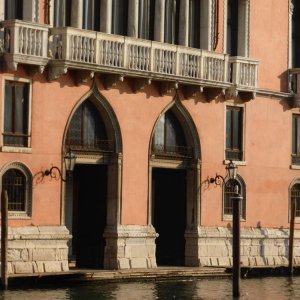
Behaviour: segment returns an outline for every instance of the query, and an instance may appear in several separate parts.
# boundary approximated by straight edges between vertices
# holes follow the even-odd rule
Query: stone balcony
[[[257,81],[258,61],[242,57],[230,57],[226,54],[222,54],[204,50],[157,42],[79,29],[69,27],[48,29],[49,26],[16,20],[1,22],[4,28],[3,55],[7,67],[12,70],[16,70],[19,63],[39,67],[41,72],[47,64],[49,68],[49,81],[54,80],[71,69],[75,75],[77,83],[84,81],[96,73],[101,73],[104,77],[106,88],[114,86],[119,80],[123,80],[125,76],[135,78],[132,82],[134,91],[142,89],[153,81],[159,82],[162,94],[167,93],[181,85],[185,93],[189,97],[200,91],[205,92],[208,100],[214,98],[217,94],[222,93],[228,98],[235,97],[239,94],[241,98],[250,99],[254,98],[257,87]]]
[[[2,43],[3,58],[7,69],[16,71],[18,64],[24,64],[33,66],[38,68],[42,73],[49,60],[48,53],[48,48],[49,26],[17,20],[2,21],[1,24],[4,29],[4,33]]]

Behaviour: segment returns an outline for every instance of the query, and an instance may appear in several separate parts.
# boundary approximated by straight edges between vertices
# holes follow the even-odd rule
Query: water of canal
[[[46,300],[79,299],[88,300],[107,300],[111,299],[116,300],[141,300],[164,299],[232,299],[231,294],[231,280],[228,278],[224,279],[200,279],[172,281],[158,281],[144,282],[102,283],[98,282],[88,283],[82,283],[74,285],[54,288],[49,286],[45,286],[33,289],[17,289],[0,292],[0,299],[33,300],[39,299]],[[283,277],[270,277],[258,279],[248,279],[242,280],[242,295],[241,299],[268,300],[300,299],[300,277],[289,278]]]

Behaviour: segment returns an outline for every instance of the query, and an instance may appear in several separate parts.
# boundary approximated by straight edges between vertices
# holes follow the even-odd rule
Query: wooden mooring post
[[[8,287],[8,280],[7,263],[7,259],[8,237],[8,196],[7,191],[2,191],[1,198],[1,283],[2,289],[7,289]]]
[[[290,227],[289,246],[289,260],[288,271],[290,276],[294,275],[293,274],[293,258],[294,238],[295,221],[296,207],[296,202],[294,198],[291,202],[291,210],[290,223]]]

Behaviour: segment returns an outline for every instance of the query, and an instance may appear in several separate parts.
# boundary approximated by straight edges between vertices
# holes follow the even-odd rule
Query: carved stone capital
[[[225,99],[227,100],[237,98],[237,97],[239,93],[237,89],[235,88],[228,88],[230,89],[226,89],[225,94]]]

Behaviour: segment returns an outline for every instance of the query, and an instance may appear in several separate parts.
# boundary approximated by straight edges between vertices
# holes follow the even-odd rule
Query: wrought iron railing
[[[294,154],[292,154],[291,157],[291,164],[294,165],[300,165],[300,155]]]
[[[89,143],[86,141],[83,142],[81,139],[73,139],[73,138],[67,141],[67,148],[72,150],[73,151],[81,151],[102,152],[106,152],[110,153],[115,151],[115,145],[114,141],[110,140],[96,140],[98,139],[93,140]]]
[[[242,151],[238,149],[226,149],[225,152],[227,161],[228,160],[240,161],[243,160],[243,151]]]
[[[18,133],[9,133],[5,132],[4,134],[3,132],[3,142],[4,146],[23,147],[27,147],[28,145],[28,141],[30,136],[26,134]]]
[[[172,158],[193,158],[193,148],[190,146],[167,145],[158,144],[154,144],[152,147],[152,154],[156,155],[157,156]]]

